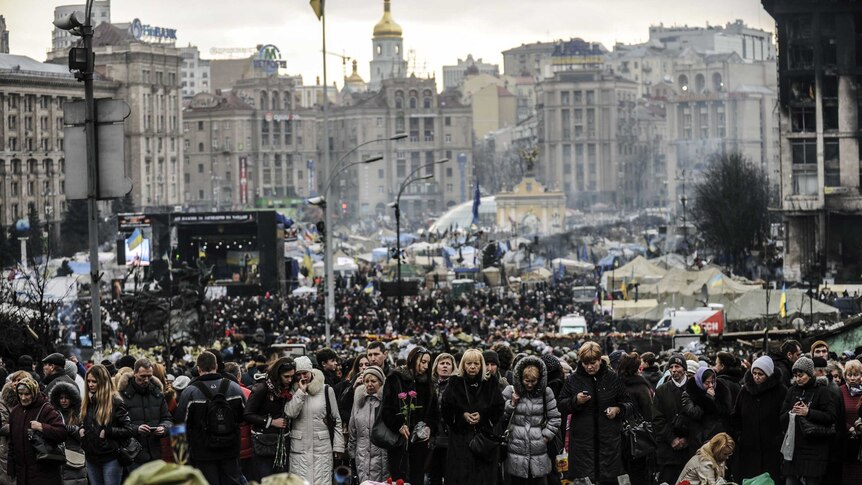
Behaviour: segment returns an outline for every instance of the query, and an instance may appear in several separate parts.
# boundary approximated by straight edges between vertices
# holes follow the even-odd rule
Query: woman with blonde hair
[[[504,401],[496,379],[488,379],[483,353],[476,349],[468,349],[463,355],[459,363],[459,374],[451,377],[443,394],[441,409],[442,421],[449,428],[449,437],[445,483],[480,485],[496,483],[496,468],[498,459],[495,455],[490,459],[475,455],[470,448],[469,443],[476,433],[493,429],[495,424],[501,419],[504,409]]]
[[[86,389],[82,402],[79,433],[86,458],[88,475],[91,485],[121,485],[123,471],[119,461],[119,448],[127,442],[133,435],[132,425],[123,401],[119,396],[114,385],[109,372],[104,365],[96,364],[88,370],[85,377]]]
[[[726,471],[726,464],[735,449],[735,444],[733,440],[727,433],[721,432],[702,445],[691,459],[686,464],[676,482],[686,480],[693,485],[722,485],[727,483],[724,478]]]

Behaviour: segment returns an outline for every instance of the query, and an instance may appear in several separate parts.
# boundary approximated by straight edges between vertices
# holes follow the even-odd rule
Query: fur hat
[[[366,375],[372,375],[377,378],[381,385],[385,382],[385,377],[382,370],[377,366],[369,366],[363,371],[362,376],[363,380]]]
[[[752,368],[756,368],[761,370],[765,374],[769,377],[773,375],[774,371],[774,363],[772,359],[768,356],[764,355],[755,360],[752,365]]]
[[[66,360],[64,356],[60,353],[52,353],[43,359],[42,362],[44,364],[52,364],[57,366],[64,367]]]
[[[814,363],[810,358],[806,357],[799,357],[792,367],[792,372],[803,372],[813,379],[814,376]]]
[[[295,359],[296,369],[296,373],[300,372],[311,371],[313,368],[310,358],[306,356],[301,356]]]

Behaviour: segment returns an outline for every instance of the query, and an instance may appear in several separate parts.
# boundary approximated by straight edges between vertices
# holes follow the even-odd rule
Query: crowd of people
[[[118,485],[141,465],[156,460],[189,463],[211,484],[243,484],[287,472],[313,485],[339,483],[477,484],[559,484],[565,479],[578,483],[611,484],[626,475],[631,484],[680,484],[721,485],[758,477],[789,485],[862,484],[860,404],[862,400],[862,364],[857,356],[831,353],[827,343],[819,340],[805,350],[796,340],[786,340],[775,352],[743,358],[723,351],[712,355],[673,353],[666,356],[606,349],[591,340],[568,352],[515,353],[508,341],[452,353],[435,352],[413,343],[401,354],[380,341],[369,342],[363,354],[346,360],[330,347],[295,358],[275,352],[243,361],[230,361],[216,347],[165,365],[148,357],[127,355],[98,362],[79,362],[75,355],[51,354],[37,362],[25,355],[0,367],[5,384],[0,395],[0,485]]]

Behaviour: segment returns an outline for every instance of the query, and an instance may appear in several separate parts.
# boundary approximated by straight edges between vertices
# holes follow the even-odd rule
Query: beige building
[[[460,88],[463,103],[471,106],[473,121],[473,132],[477,139],[483,138],[489,133],[506,127],[515,125],[517,116],[518,98],[505,87],[507,80],[488,74],[476,74],[465,77]]]
[[[553,78],[543,80],[537,87],[538,111],[538,141],[541,157],[537,169],[537,178],[551,190],[559,190],[565,193],[570,206],[586,208],[599,204],[605,208],[622,204],[620,180],[621,159],[634,151],[636,138],[632,124],[634,103],[637,97],[637,84],[606,72],[585,70],[556,73]]]
[[[549,191],[529,173],[511,192],[504,192],[496,194],[495,198],[496,206],[496,228],[501,231],[522,234],[530,234],[549,235],[565,232],[566,196],[562,191]]]
[[[0,147],[0,226],[8,227],[35,210],[43,221],[48,221],[57,229],[66,209],[65,188],[65,164],[63,130],[63,106],[66,102],[83,99],[84,93],[83,86],[64,66],[42,63],[24,56],[0,54]],[[95,97],[115,97],[118,84],[100,79],[95,81]]]
[[[686,49],[674,64],[673,83],[656,86],[656,90],[667,94],[666,100],[669,145],[667,171],[669,201],[679,203],[683,181],[690,182],[696,181],[712,155],[729,152],[739,152],[763,169],[772,183],[777,184],[779,179],[778,121],[775,106],[777,99],[775,63],[771,62],[746,63],[735,53],[707,55]]]

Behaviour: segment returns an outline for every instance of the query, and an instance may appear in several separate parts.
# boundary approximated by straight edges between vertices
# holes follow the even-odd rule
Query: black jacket
[[[124,399],[131,423],[134,437],[142,444],[142,450],[136,459],[136,463],[144,463],[161,458],[161,438],[167,436],[173,423],[163,391],[163,387],[160,381],[153,376],[144,387],[138,386],[133,375],[127,375],[120,379],[118,387],[121,395]],[[144,424],[148,424],[153,431],[149,433],[139,433],[139,427]],[[166,432],[160,436],[155,434],[155,429],[162,426]]]
[[[645,367],[642,371],[642,377],[649,383],[653,390],[655,390],[660,379],[662,375],[662,373],[656,365]]]
[[[731,395],[728,389],[721,380],[716,379],[715,396],[711,399],[706,392],[698,386],[694,378],[687,380],[682,399],[682,413],[685,417],[689,430],[687,437],[690,445],[696,450],[718,433],[723,432],[730,432],[730,418],[732,411]]]
[[[833,399],[828,388],[817,383],[816,379],[812,378],[803,386],[796,384],[789,388],[782,405],[780,415],[781,429],[786,430],[789,422],[789,412],[797,401],[801,400],[807,404],[809,408],[807,419],[812,423],[827,427],[835,423],[836,412]],[[796,416],[795,444],[793,457],[792,461],[782,460],[782,473],[786,476],[822,477],[826,472],[828,463],[830,442],[830,438],[812,438],[804,436],[800,427],[800,416]]]
[[[478,427],[492,427],[502,418],[505,403],[498,387],[498,379],[492,378],[486,380],[452,375],[449,379],[443,394],[441,409],[442,420],[449,429],[449,437],[445,478],[447,483],[477,485],[496,484],[496,472],[497,460],[488,461],[475,457],[469,448],[469,442]],[[475,427],[469,425],[462,416],[466,412],[479,412],[481,422]]]
[[[732,420],[737,449],[734,455],[738,456],[738,477],[753,477],[768,471],[776,484],[780,479],[780,468],[781,458],[780,449],[785,429],[781,427],[780,417],[781,407],[788,389],[781,383],[782,375],[775,371],[761,386],[755,383],[750,372],[747,372],[733,411]]]
[[[209,387],[212,393],[216,393],[224,378],[218,374],[205,374],[194,379],[182,393],[177,407],[175,411],[175,421],[186,423],[186,431],[192,460],[207,461],[215,461],[238,458],[240,453],[240,427],[243,417],[245,402],[245,397],[240,386],[235,382],[231,381],[228,388],[226,398],[234,412],[234,420],[237,425],[235,432],[236,437],[234,446],[223,448],[211,448],[208,443],[208,438],[204,429],[207,407],[207,400],[205,394],[193,383],[200,382]]]
[[[631,414],[632,408],[630,398],[617,374],[602,362],[596,376],[589,376],[580,363],[574,373],[568,377],[558,400],[558,406],[563,417],[571,413],[571,429],[569,435],[569,462],[568,477],[573,478],[589,477],[593,482],[614,480],[622,473],[621,452],[621,442],[622,424],[625,417]],[[614,420],[608,419],[605,414],[606,409],[614,406],[619,407],[621,412]],[[582,405],[577,404],[576,396],[584,390],[590,393],[591,399]]]
[[[689,429],[685,422],[685,417],[681,414],[682,406],[682,396],[685,385],[678,387],[669,377],[656,391],[654,398],[654,416],[653,421],[654,431],[657,443],[656,457],[658,466],[673,465],[684,465],[698,449],[690,445],[685,448],[677,450],[672,448],[671,443],[676,438],[688,438]]]
[[[773,360],[774,364],[775,372],[780,372],[782,384],[786,387],[790,387],[793,379],[792,368],[793,363],[791,363],[787,357],[777,352],[775,353],[770,353],[769,356]]]
[[[436,434],[436,425],[439,419],[437,399],[430,382],[430,378],[415,379],[405,367],[398,367],[392,371],[386,379],[384,384],[381,408],[384,423],[393,431],[398,432],[402,425],[407,424],[411,432],[419,421],[423,421],[432,429],[432,435]],[[417,395],[413,402],[416,406],[422,406],[412,413],[408,423],[402,413],[402,405],[410,402],[410,398],[406,398],[406,402],[398,398],[399,393],[408,393],[415,390]]]
[[[271,384],[268,376],[265,381],[255,384],[247,400],[243,414],[243,419],[252,425],[253,429],[258,432],[271,433],[278,433],[281,429],[270,426],[272,420],[285,417],[284,410],[288,400],[284,394]]]
[[[642,376],[634,375],[636,376],[625,376],[621,377],[623,383],[636,411],[647,421],[652,421],[653,417],[652,388],[648,381]]]
[[[744,374],[745,374],[744,369],[737,367],[732,368],[726,368],[716,375],[716,379],[724,383],[730,393],[731,408],[735,404],[741,388]]]
[[[85,430],[85,434],[82,440],[82,446],[88,462],[103,464],[118,458],[118,448],[126,442],[133,434],[131,423],[125,404],[121,398],[115,397],[112,403],[112,420],[106,425],[99,424],[96,419],[98,411],[95,403],[91,401],[87,408],[87,414],[83,419],[82,426]],[[103,439],[99,436],[103,430],[105,434]]]
[[[44,392],[46,396],[50,396],[52,391],[53,387],[62,382],[74,385],[76,385],[75,381],[69,377],[61,370],[60,372],[49,375],[44,377],[42,381],[44,388],[43,392]]]

